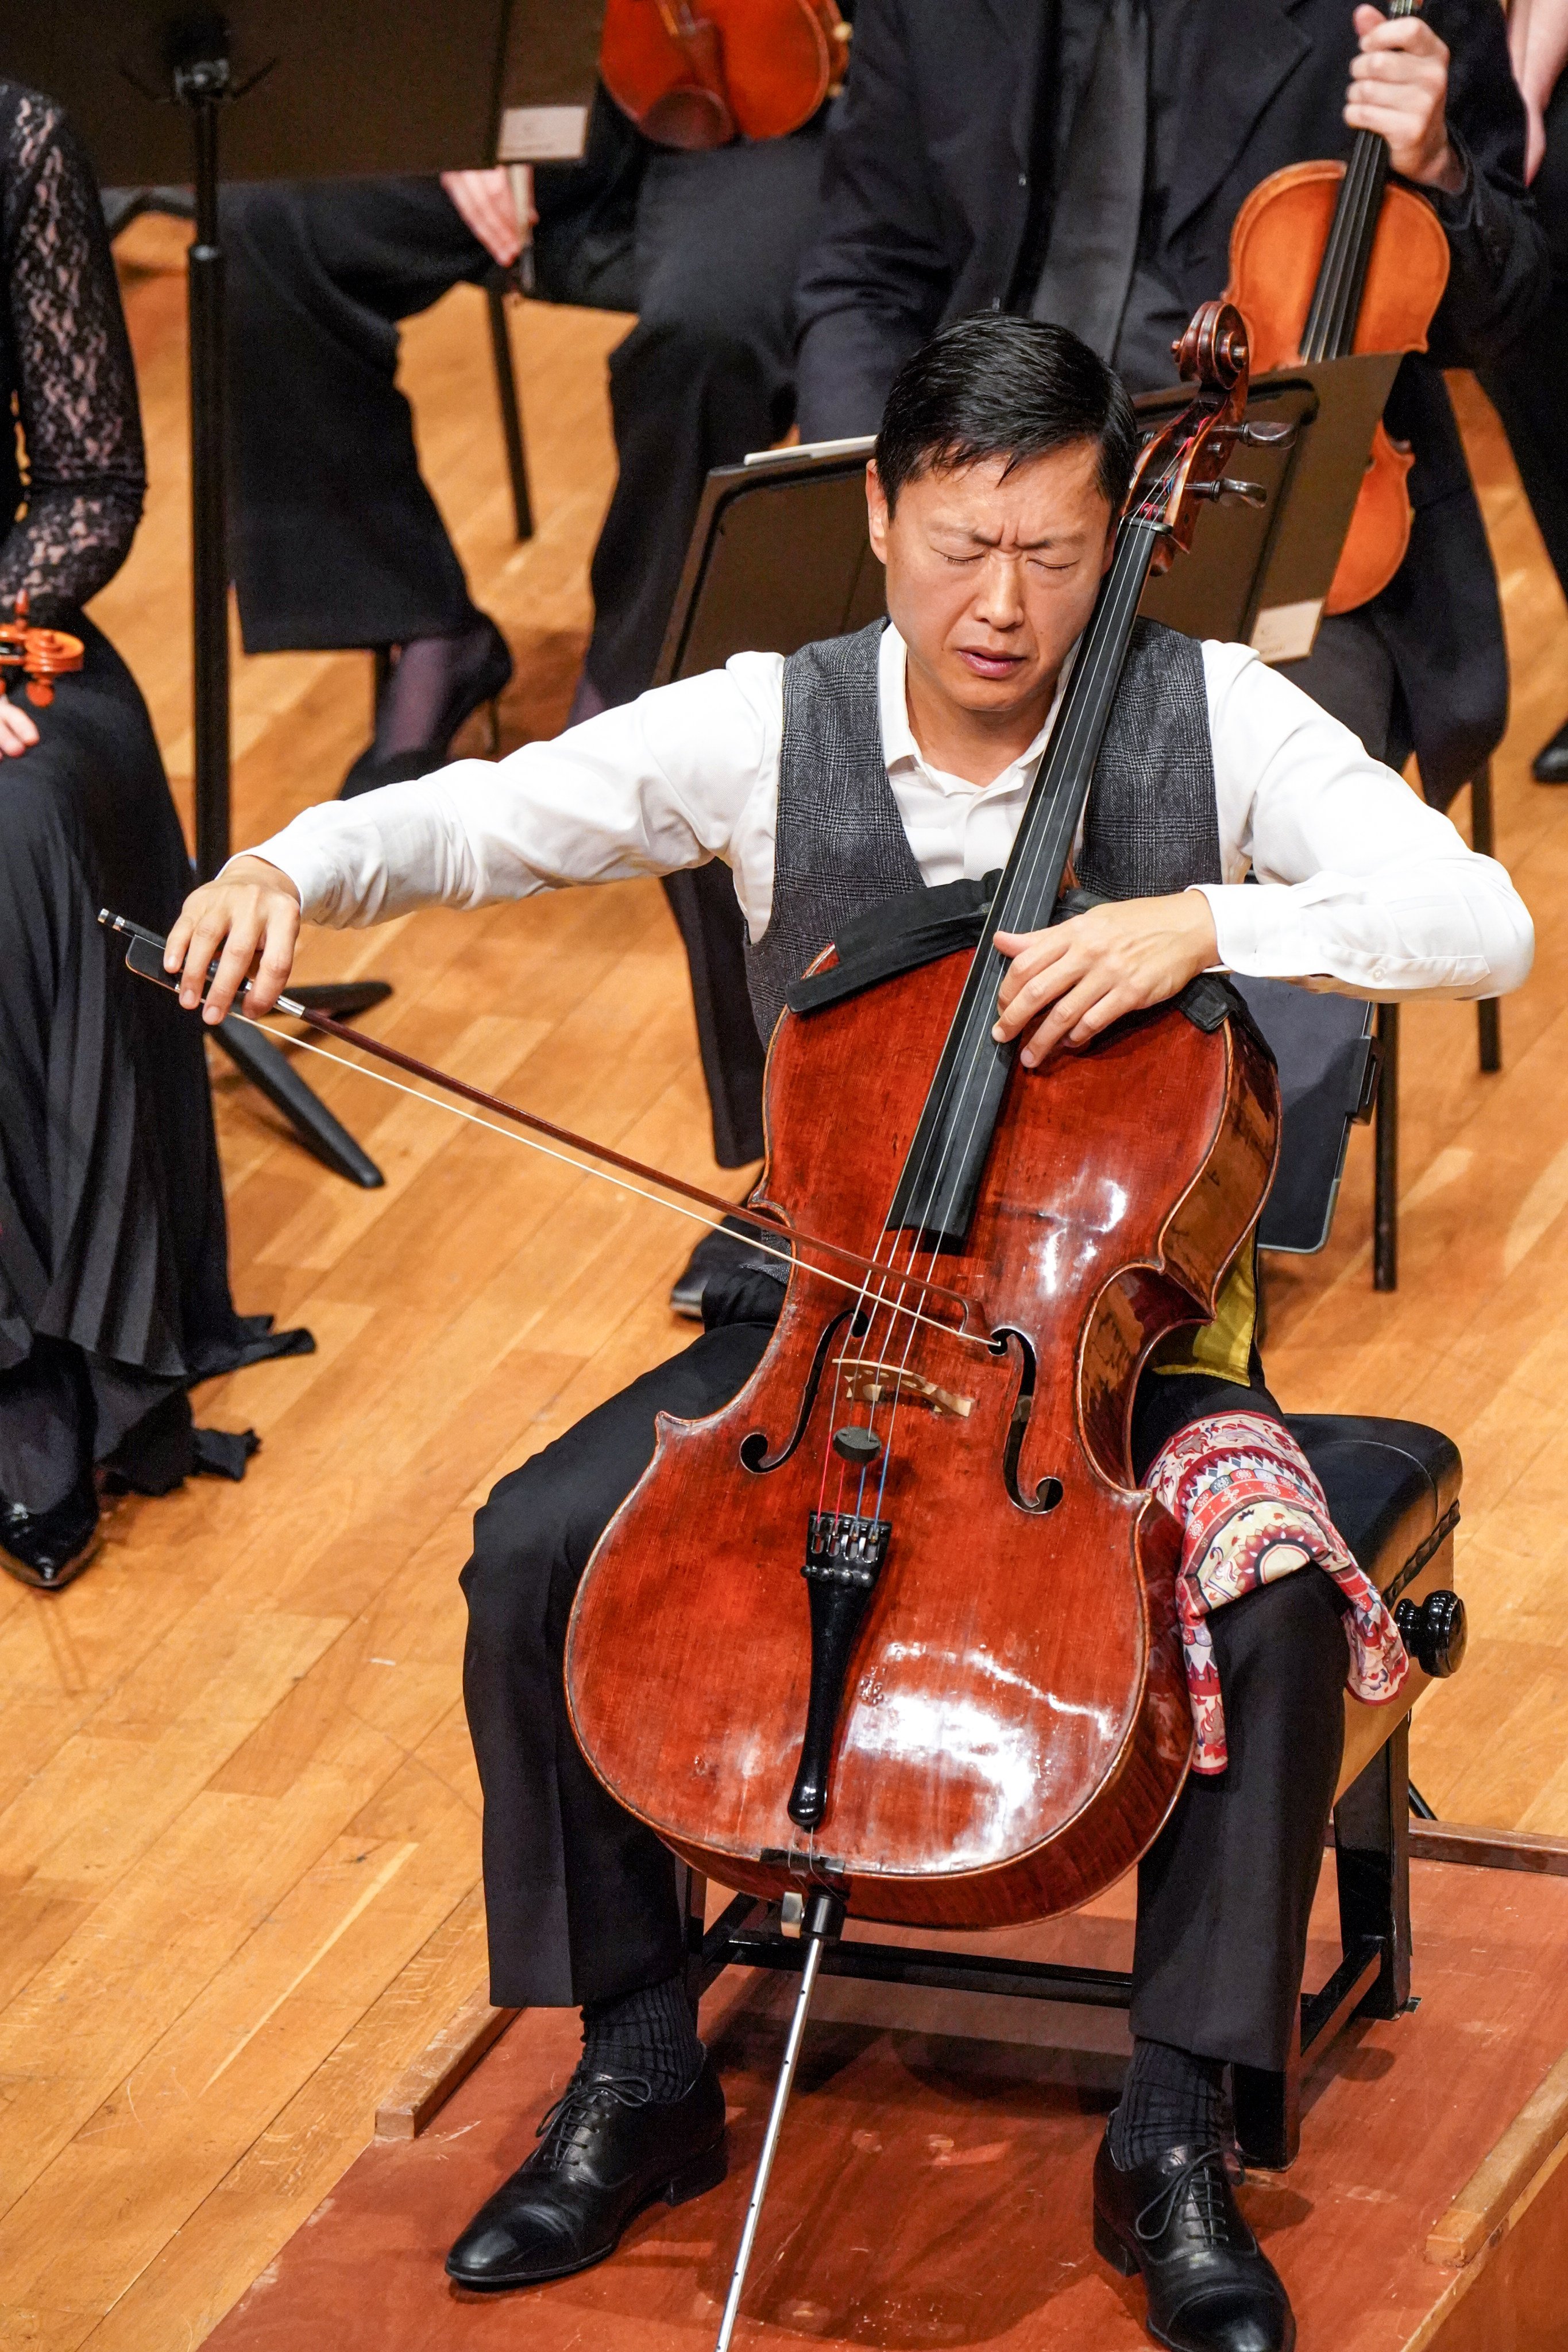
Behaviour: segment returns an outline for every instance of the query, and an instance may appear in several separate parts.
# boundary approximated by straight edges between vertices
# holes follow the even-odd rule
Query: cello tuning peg
[[[1242,425],[1237,437],[1245,446],[1286,450],[1294,446],[1298,434],[1298,425],[1293,421],[1268,423],[1247,423]]]
[[[1194,485],[1193,496],[1216,503],[1244,503],[1254,508],[1262,508],[1267,504],[1268,493],[1265,485],[1227,478],[1222,478],[1213,482]]]

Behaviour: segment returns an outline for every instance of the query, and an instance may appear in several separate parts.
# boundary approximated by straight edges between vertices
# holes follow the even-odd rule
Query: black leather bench
[[[1298,2152],[1300,2064],[1354,2015],[1394,2017],[1410,2000],[1408,1722],[1413,1703],[1434,1675],[1453,1672],[1463,1654],[1463,1612],[1451,1594],[1452,1549],[1462,1471],[1458,1450],[1443,1433],[1418,1423],[1361,1416],[1291,1416],[1289,1423],[1323,1486],[1334,1522],[1358,1561],[1395,1611],[1412,1656],[1412,1672],[1397,1700],[1375,1708],[1347,1697],[1346,1755],[1333,1816],[1342,1958],[1323,1986],[1302,1996],[1297,2050],[1284,2073],[1235,2068],[1233,2088],[1238,2146],[1248,2161],[1273,2168],[1288,2165]],[[859,1941],[848,1936],[824,1948],[822,1972],[872,1980],[1126,2008],[1131,1994],[1126,1973],[995,1958],[987,1954]],[[687,1900],[690,1988],[694,2000],[731,1963],[799,1972],[805,1945],[784,1930],[779,1907],[742,1895],[704,1933],[705,1882],[689,1873]]]

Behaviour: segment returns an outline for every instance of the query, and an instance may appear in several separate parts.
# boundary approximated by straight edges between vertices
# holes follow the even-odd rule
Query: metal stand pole
[[[1399,1013],[1396,1004],[1385,1003],[1377,1007],[1376,1031],[1382,1059],[1374,1128],[1373,1286],[1377,1291],[1394,1291],[1397,1286]]]
[[[1484,763],[1471,781],[1472,847],[1478,853],[1490,856],[1494,852],[1494,836],[1491,769],[1489,761]],[[1478,1002],[1479,1068],[1485,1074],[1495,1074],[1501,1070],[1500,1007],[1496,998]]]
[[[188,255],[189,352],[191,417],[195,860],[198,881],[211,880],[230,855],[230,772],[226,463],[226,436],[224,309],[225,265],[217,233],[217,110],[228,89],[228,59],[207,58],[175,70],[175,90],[192,114],[196,235]]]
[[[189,372],[191,411],[195,868],[199,881],[211,880],[230,856],[230,728],[225,303],[225,263],[218,230],[219,109],[235,95],[222,21],[203,19],[195,49],[173,67],[173,93],[192,121],[195,236],[188,256]],[[226,1022],[213,1034],[244,1076],[284,1114],[303,1144],[338,1174],[367,1190],[380,1187],[384,1180],[377,1166],[321,1101],[275,1043],[255,1029]]]
[[[838,1937],[845,1911],[838,1898],[821,1891],[807,1897],[803,1927],[806,1945],[801,1979],[730,2287],[714,2352],[729,2352],[755,2237],[801,2051],[809,2009],[826,1940]]]

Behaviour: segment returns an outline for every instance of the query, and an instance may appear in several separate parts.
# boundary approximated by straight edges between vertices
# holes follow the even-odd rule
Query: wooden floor
[[[852,2018],[821,2000],[813,2017],[741,2308],[735,2352],[858,2347],[886,2352],[1136,2352],[1146,2344],[1142,2283],[1122,2280],[1091,2252],[1089,2177],[1117,2076],[1097,2052],[986,2039],[987,2026],[960,2016],[973,1998],[827,1979],[823,1991],[866,1995]],[[1539,1960],[1568,1933],[1568,1883],[1510,1873],[1415,1864],[1411,1890],[1426,1990],[1415,2013],[1354,2025],[1305,2077],[1302,2155],[1286,2174],[1250,2173],[1240,2200],[1262,2243],[1288,2281],[1304,2352],[1458,2352],[1444,2320],[1485,2310],[1490,2325],[1458,2336],[1468,2352],[1547,2352],[1562,2344],[1566,2170],[1510,2281],[1484,2261],[1439,2269],[1423,2253],[1429,2234],[1559,2057],[1568,2034],[1568,1979]],[[484,2299],[453,2290],[442,2273],[443,2252],[488,2189],[527,2152],[533,2115],[558,2093],[577,2054],[572,2019],[542,2010],[522,2015],[422,2137],[371,2147],[216,2333],[212,2352],[295,2352],[329,2336],[337,2352],[710,2352],[722,2307],[778,2064],[794,1982],[732,1969],[711,1990],[701,2022],[725,2085],[731,2165],[723,2186],[674,2211],[657,2204],[633,2226],[611,2263],[521,2295]],[[1132,1939],[1130,1885],[1078,1916],[991,1940],[1017,1955],[1127,1966]],[[1332,1894],[1323,1890],[1308,1969],[1316,1982],[1337,1958]],[[1063,2029],[1063,2012],[982,1997],[982,2011],[1008,2007],[1045,2039]],[[950,2013],[934,2026],[920,2015],[935,2002]]]
[[[0,1591],[0,2337],[50,2352],[158,2352],[199,2343],[364,2145],[378,2095],[482,1978],[476,1785],[459,1706],[460,1568],[472,1511],[495,1478],[688,1335],[663,1303],[692,1231],[679,1220],[360,1079],[327,1070],[322,1090],[387,1171],[386,1190],[364,1195],[324,1174],[222,1068],[216,1081],[238,1303],[310,1325],[319,1352],[244,1373],[199,1400],[204,1419],[263,1435],[248,1480],[121,1507],[100,1563],[64,1597]],[[1358,1135],[1331,1248],[1272,1276],[1272,1379],[1291,1407],[1411,1413],[1451,1431],[1468,1462],[1460,1559],[1475,1633],[1464,1675],[1425,1702],[1414,1738],[1415,1778],[1447,1816],[1568,1831],[1568,797],[1530,784],[1527,757],[1568,710],[1568,621],[1490,414],[1460,386],[1508,604],[1516,718],[1498,769],[1500,843],[1541,927],[1535,976],[1504,1011],[1505,1074],[1479,1077],[1468,1007],[1419,1007],[1405,1016],[1403,1288],[1374,1297],[1366,1255],[1371,1153]],[[397,991],[376,1022],[397,1043],[656,1160],[713,1182],[684,965],[659,892],[650,883],[309,941],[305,977],[383,973]],[[513,542],[481,297],[461,289],[409,329],[406,365],[427,471],[482,602],[509,633],[520,674],[504,709],[509,742],[553,730],[563,718],[587,625],[586,562],[613,477],[603,366],[626,321],[530,306],[515,327],[539,529],[526,549]],[[143,222],[122,247],[153,472],[148,519],[129,564],[95,609],[143,684],[187,815],[190,761],[183,306],[177,233]],[[242,660],[236,675],[236,839],[253,839],[332,789],[366,732],[371,680],[363,656]]]

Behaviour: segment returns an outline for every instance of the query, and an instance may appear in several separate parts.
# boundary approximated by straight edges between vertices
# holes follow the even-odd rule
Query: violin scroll
[[[29,593],[24,589],[16,596],[14,620],[0,623],[0,698],[17,673],[24,678],[26,698],[35,707],[46,708],[53,701],[55,679],[81,670],[85,650],[82,639],[63,631],[28,624]]]

